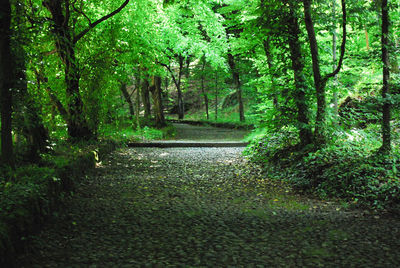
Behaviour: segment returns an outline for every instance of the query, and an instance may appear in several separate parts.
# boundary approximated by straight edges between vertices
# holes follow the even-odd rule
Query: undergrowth
[[[384,156],[378,153],[380,142],[377,132],[371,130],[377,126],[371,126],[370,129],[341,131],[331,136],[332,140],[324,147],[320,149],[304,148],[300,150],[296,145],[298,140],[296,131],[288,129],[275,133],[269,133],[252,141],[250,147],[246,150],[245,154],[249,155],[251,160],[260,163],[263,167],[266,175],[273,179],[289,182],[294,188],[300,191],[317,195],[321,198],[339,198],[345,200],[352,206],[376,209],[399,209],[400,197],[400,149],[398,143],[394,143],[392,154]]]

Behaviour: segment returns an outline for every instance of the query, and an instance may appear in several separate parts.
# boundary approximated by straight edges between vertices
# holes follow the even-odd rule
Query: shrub
[[[335,138],[334,142],[316,151],[296,148],[295,143],[295,136],[293,132],[277,133],[267,136],[253,142],[246,152],[251,160],[262,164],[268,177],[288,182],[296,189],[315,194],[322,198],[332,197],[345,199],[359,205],[379,209],[395,207],[400,201],[400,176],[398,172],[400,168],[398,157],[400,153],[396,145],[392,154],[387,157],[376,153],[380,144],[375,135],[368,135],[363,130],[356,133],[352,132],[341,133],[340,137]]]

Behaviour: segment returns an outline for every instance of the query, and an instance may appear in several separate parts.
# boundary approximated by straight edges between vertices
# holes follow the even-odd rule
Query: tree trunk
[[[57,52],[65,67],[64,74],[65,72],[66,92],[68,107],[68,113],[69,119],[67,122],[69,136],[74,140],[89,139],[93,137],[93,133],[91,132],[87,121],[83,112],[83,103],[79,89],[80,71],[75,54],[75,47],[74,38],[71,33],[72,31],[68,23],[70,18],[69,15],[70,12],[68,3],[65,3],[65,16],[63,10],[63,0],[54,0],[52,1],[44,1],[43,4],[52,14],[53,30]]]
[[[183,56],[180,55],[179,58],[179,69],[178,80],[175,82],[177,90],[178,98],[178,117],[180,120],[184,119],[184,108],[183,95],[181,87],[181,81],[183,69],[183,60],[184,60]]]
[[[333,21],[332,30],[333,28],[332,37],[332,51],[333,67],[333,71],[335,71],[337,67],[336,63],[337,61],[337,41],[336,20],[336,0],[332,0],[332,17]],[[339,84],[337,75],[335,75],[334,80],[334,87],[335,87],[333,91],[333,101],[335,116],[337,120],[338,117],[338,101],[337,88]]]
[[[303,0],[304,6],[305,22],[311,51],[312,59],[312,65],[314,81],[315,88],[316,92],[317,104],[317,111],[315,127],[315,141],[318,145],[322,145],[326,143],[325,128],[326,101],[325,85],[322,84],[322,78],[320,68],[318,46],[311,14],[311,4],[312,0]]]
[[[383,105],[382,130],[382,141],[383,141],[381,149],[382,153],[389,153],[391,150],[391,127],[390,123],[391,117],[391,106],[390,102],[388,98],[390,91],[389,85],[390,75],[390,70],[389,53],[388,49],[389,45],[389,23],[390,25],[388,10],[388,0],[382,0],[381,8],[382,16],[382,34],[381,38],[382,46],[383,77],[383,81],[382,96],[384,102]]]
[[[16,104],[17,109],[14,109],[15,113],[14,121],[19,120],[18,126],[22,126],[21,130],[27,142],[27,157],[34,162],[40,159],[40,153],[47,152],[48,148],[49,135],[47,129],[45,128],[39,112],[40,109],[34,100],[33,96],[28,92],[26,72],[26,52],[22,46],[26,29],[26,19],[24,15],[25,6],[23,2],[15,6],[16,17],[15,18],[13,28],[14,29],[12,47],[13,47],[12,54],[15,79],[13,82],[13,86],[16,90],[14,101]],[[38,91],[40,92],[41,80],[37,80]]]
[[[230,68],[232,72],[234,84],[235,84],[237,93],[237,97],[239,106],[239,117],[241,122],[244,122],[245,120],[244,111],[244,107],[242,98],[242,94],[240,76],[238,70],[237,70],[235,61],[234,56],[230,53],[228,53],[228,61]]]
[[[290,52],[290,56],[292,63],[292,68],[294,72],[295,92],[294,97],[297,109],[297,117],[300,141],[301,147],[312,143],[312,133],[308,118],[309,110],[306,101],[307,84],[305,78],[306,76],[304,70],[304,58],[301,51],[301,44],[299,38],[300,34],[300,30],[299,23],[297,17],[294,12],[294,6],[291,5],[290,8],[289,21],[288,19],[289,40],[288,40]]]
[[[201,91],[204,98],[205,107],[206,113],[206,117],[208,121],[209,119],[209,102],[208,97],[206,92],[204,82],[205,84],[205,73],[204,75],[205,67],[206,63],[204,57],[203,59],[202,69],[201,80]]]
[[[215,76],[215,119],[217,122],[218,118],[218,96],[219,92],[218,83],[218,74],[216,71]]]
[[[303,0],[305,21],[312,58],[312,65],[317,102],[317,111],[314,136],[314,142],[317,147],[322,146],[326,143],[326,130],[325,126],[326,122],[326,94],[325,89],[328,79],[333,77],[338,74],[342,66],[345,52],[346,39],[347,33],[346,29],[347,21],[346,5],[345,0],[342,0],[342,7],[343,19],[342,21],[343,33],[340,58],[336,69],[332,72],[322,77],[320,69],[318,46],[313,21],[312,22],[311,8],[312,0]]]
[[[10,37],[11,33],[10,29],[11,23],[11,8],[9,0],[1,0],[0,3],[0,93],[1,101],[0,105],[1,113],[1,154],[3,163],[9,166],[14,166],[13,146],[12,135],[12,91],[11,91],[14,74],[10,73],[10,66],[12,66],[12,61],[10,45]]]
[[[127,84],[123,82],[120,85],[120,89],[123,95],[125,100],[128,104],[129,107],[130,117],[133,124],[135,116],[134,105],[132,101],[131,96],[128,91],[127,88]]]
[[[137,81],[139,82],[136,86],[136,128],[139,129],[141,128],[140,123],[140,110],[141,100],[140,101],[141,94],[140,96],[141,89],[141,85],[140,80]]]
[[[161,128],[166,126],[166,123],[163,111],[162,98],[162,90],[161,85],[162,81],[161,77],[157,76],[156,75],[153,79],[152,86],[151,85],[150,90],[152,93],[153,103],[155,119],[155,123],[157,128]]]
[[[366,45],[366,49],[369,50],[370,49],[369,36],[367,26],[365,26],[365,31]]]
[[[147,77],[143,80],[142,84],[141,89],[142,102],[144,107],[144,117],[145,119],[149,119],[151,115],[151,107],[149,91],[149,84],[148,77]]]
[[[275,75],[273,72],[273,60],[272,55],[270,49],[270,37],[269,35],[265,41],[264,39],[263,45],[265,54],[267,58],[267,63],[270,74],[272,86],[275,90],[276,86]],[[275,108],[278,109],[279,107],[278,99],[277,97],[277,93],[274,92],[273,95],[273,103]]]

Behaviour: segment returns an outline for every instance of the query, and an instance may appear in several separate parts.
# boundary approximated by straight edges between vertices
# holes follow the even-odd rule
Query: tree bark
[[[238,70],[237,70],[235,61],[234,56],[230,53],[228,53],[228,61],[230,68],[232,72],[233,80],[236,87],[238,103],[239,105],[239,118],[241,122],[244,122],[245,120],[244,111],[244,107],[243,103],[241,85],[240,76]]]
[[[315,126],[314,138],[314,142],[317,147],[322,146],[326,143],[326,135],[325,131],[326,117],[326,94],[325,89],[328,79],[337,75],[341,68],[342,67],[345,50],[346,38],[347,34],[346,30],[347,20],[346,22],[347,17],[345,0],[342,0],[342,6],[343,20],[342,24],[343,30],[343,34],[340,59],[336,69],[331,73],[323,77],[321,75],[319,58],[318,45],[311,13],[311,8],[312,0],[303,0],[305,21],[312,58],[312,65],[315,89],[316,90],[317,106],[317,112]]]
[[[26,18],[24,13],[25,9],[25,5],[22,1],[20,4],[15,5],[16,16],[14,20],[13,30],[12,54],[15,79],[13,86],[16,90],[14,103],[17,103],[14,110],[16,113],[14,121],[17,120],[21,121],[17,125],[22,126],[21,130],[27,142],[27,157],[34,162],[40,159],[40,153],[46,152],[48,151],[49,135],[47,130],[44,125],[39,111],[40,109],[34,100],[33,96],[28,92],[26,72],[26,51],[22,45],[24,41],[24,36],[26,33]],[[42,80],[37,80],[38,92],[40,88]]]
[[[273,73],[273,60],[272,55],[270,49],[270,37],[268,36],[266,40],[263,41],[263,45],[265,54],[267,58],[267,63],[270,74],[272,86],[274,89],[276,86],[275,76]],[[273,93],[273,101],[274,107],[278,109],[279,107],[279,105],[277,95],[276,93]]]
[[[163,111],[162,98],[162,90],[161,85],[162,81],[161,77],[157,76],[154,76],[150,90],[152,93],[155,120],[155,124],[157,128],[161,128],[166,126],[166,123]]]
[[[128,91],[127,88],[127,84],[123,82],[120,85],[120,89],[126,102],[127,102],[129,107],[130,117],[133,124],[135,116],[135,111],[133,102],[132,101],[131,96]]]
[[[148,77],[147,77],[143,80],[142,84],[141,89],[142,102],[144,107],[144,117],[145,119],[149,119],[151,115],[151,107],[149,91],[149,84]]]
[[[79,88],[80,72],[78,61],[76,58],[76,43],[84,37],[89,32],[99,24],[117,14],[129,3],[129,0],[125,0],[121,6],[112,12],[104,16],[92,23],[89,23],[88,27],[78,34],[75,34],[75,25],[70,26],[71,13],[70,6],[70,2],[66,0],[46,0],[41,3],[48,9],[51,14],[51,19],[53,23],[53,31],[57,52],[65,67],[64,74],[65,72],[66,91],[68,106],[68,114],[69,120],[67,121],[69,137],[75,140],[89,139],[94,136],[84,115],[83,102],[81,97]]]
[[[69,136],[73,139],[90,139],[93,135],[89,128],[89,126],[83,112],[83,102],[80,93],[79,88],[80,72],[77,60],[75,54],[75,44],[73,41],[72,30],[68,22],[70,10],[69,9],[69,5],[65,2],[65,11],[63,11],[63,0],[54,0],[52,1],[44,1],[43,4],[50,12],[52,14],[53,30],[57,52],[65,67],[64,71],[65,75],[66,91],[68,107],[68,115],[69,119],[67,122]]]
[[[177,89],[178,97],[178,118],[180,119],[184,119],[184,106],[183,95],[181,87],[181,81],[183,69],[183,56],[179,55],[179,60],[178,58],[179,63],[179,67],[178,80],[176,81],[174,80]]]
[[[367,27],[366,25],[364,30],[365,30],[366,45],[366,49],[368,50],[370,49],[369,36]]]
[[[202,69],[201,80],[201,91],[204,98],[205,109],[206,111],[206,117],[208,121],[209,119],[209,102],[207,94],[205,88],[205,73],[204,75],[205,67],[206,63],[204,57],[203,59]]]
[[[288,29],[290,56],[292,63],[292,68],[294,72],[295,92],[294,97],[297,109],[297,117],[299,133],[300,143],[302,147],[312,143],[312,133],[311,128],[309,122],[309,109],[307,105],[306,100],[307,84],[305,78],[306,76],[304,70],[304,58],[301,51],[301,45],[299,37],[301,32],[300,31],[299,23],[297,17],[295,13],[295,7],[290,3],[290,7],[288,23]]]
[[[140,80],[137,81],[139,82],[136,86],[136,119],[136,128],[139,129],[141,128],[140,123],[140,111],[141,99],[140,101],[141,93],[140,95],[141,89],[141,85]]]
[[[390,123],[391,117],[391,105],[388,99],[390,91],[389,85],[390,77],[390,70],[389,53],[388,49],[389,45],[389,28],[390,20],[389,22],[388,4],[388,0],[382,0],[381,6],[382,18],[382,34],[381,38],[382,48],[383,75],[382,97],[384,102],[383,104],[382,131],[382,144],[381,151],[384,153],[389,153],[391,150],[391,127]]]
[[[218,74],[216,71],[215,76],[215,119],[217,122],[218,118],[218,96],[219,92],[218,81]]]
[[[10,38],[11,32],[10,28],[11,24],[11,8],[9,0],[1,0],[0,3],[0,76],[1,118],[1,150],[2,162],[6,165],[13,167],[14,164],[12,133],[12,90],[11,92],[14,74],[9,72],[12,61],[10,43]]]
[[[337,61],[337,41],[336,20],[336,0],[332,0],[332,30],[332,51],[333,67],[333,71],[335,71],[337,67],[336,63]],[[338,117],[338,101],[337,88],[339,84],[338,78],[335,74],[334,81],[334,85],[335,87],[333,91],[333,101],[335,116],[337,120]]]

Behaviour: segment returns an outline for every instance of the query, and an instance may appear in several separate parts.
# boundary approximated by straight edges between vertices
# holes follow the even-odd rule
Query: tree
[[[130,2],[126,0],[116,9],[110,13],[93,22],[89,18],[82,10],[83,2],[78,8],[78,1],[71,2],[67,0],[43,1],[43,5],[48,9],[51,14],[51,18],[53,29],[53,37],[57,52],[64,66],[64,70],[66,87],[66,92],[68,105],[68,109],[64,109],[68,112],[67,123],[69,136],[74,139],[90,139],[93,135],[90,129],[83,110],[83,102],[81,96],[79,84],[81,75],[79,65],[79,61],[76,57],[76,44],[88,33],[98,25],[117,14]],[[73,19],[72,12],[76,12],[75,16],[81,15],[88,20],[88,24],[86,28],[77,33],[76,19]]]
[[[382,125],[382,145],[381,150],[383,153],[387,153],[391,151],[391,127],[390,123],[391,117],[390,91],[389,85],[390,77],[389,47],[389,27],[390,23],[389,16],[389,9],[387,0],[382,0],[381,6],[382,18],[382,31],[381,36],[382,52],[383,74],[383,79],[382,96],[383,102]]]
[[[161,86],[162,80],[160,76],[153,76],[152,79],[151,85],[149,89],[152,94],[155,120],[155,124],[157,128],[161,128],[166,126],[165,117],[164,118],[162,99],[162,88]]]
[[[332,72],[322,77],[321,71],[317,39],[315,34],[314,25],[312,17],[312,0],[303,0],[305,22],[312,59],[312,65],[315,89],[316,90],[317,106],[317,111],[314,136],[315,138],[315,145],[319,146],[326,143],[325,125],[326,103],[326,95],[325,88],[328,80],[338,74],[342,66],[344,57],[347,33],[346,28],[347,23],[346,20],[347,19],[346,4],[345,0],[342,0],[342,15],[343,19],[342,24],[343,32],[340,58],[336,69]]]
[[[312,134],[311,127],[309,124],[309,109],[306,102],[307,83],[305,79],[304,62],[304,58],[301,51],[300,36],[301,33],[299,24],[298,19],[295,12],[297,6],[291,1],[289,1],[289,7],[287,24],[288,30],[288,40],[290,52],[290,58],[292,62],[292,67],[294,74],[295,91],[294,96],[295,101],[297,109],[297,116],[299,132],[300,142],[301,146],[303,147],[311,143],[312,143]]]
[[[9,0],[1,0],[0,3],[0,90],[1,104],[0,102],[1,110],[1,150],[2,162],[7,165],[14,166],[12,131],[12,86],[14,75],[10,70],[10,66],[12,66],[12,61],[10,44],[11,32],[10,28],[11,24],[11,6]]]
[[[32,93],[28,91],[27,68],[28,57],[26,51],[29,46],[31,37],[27,28],[28,26],[26,12],[26,8],[24,3],[16,3],[14,7],[14,13],[12,23],[12,50],[11,50],[13,62],[12,66],[14,70],[11,72],[15,74],[13,84],[14,92],[14,129],[17,135],[23,134],[27,143],[27,156],[31,161],[40,160],[40,153],[48,152],[49,138],[49,134],[43,123],[40,113],[40,105],[36,102]],[[38,81],[37,86],[40,87],[41,81]]]

